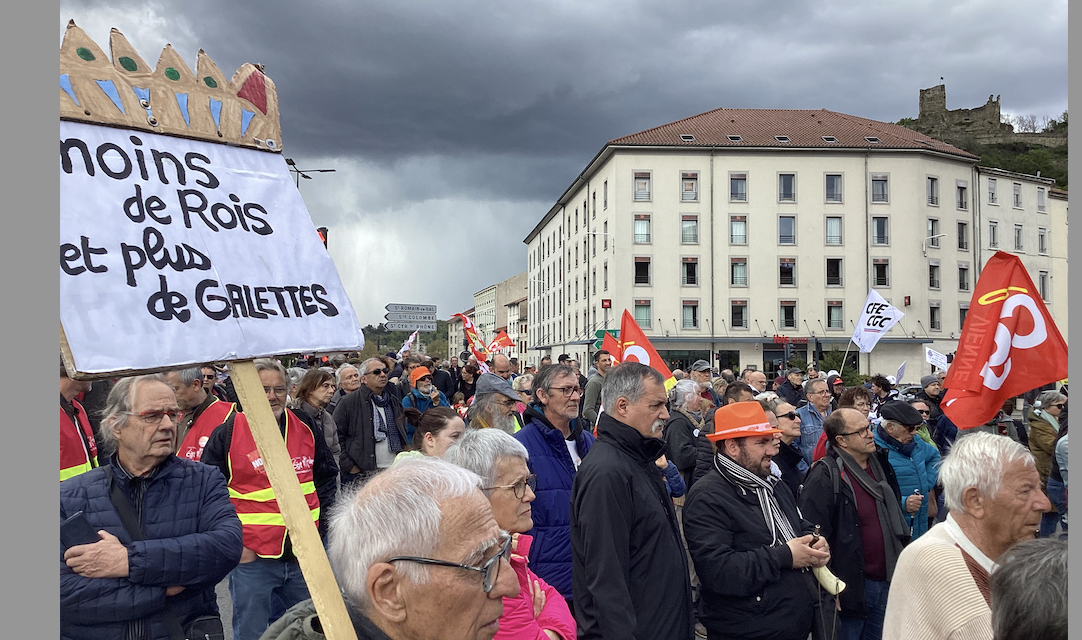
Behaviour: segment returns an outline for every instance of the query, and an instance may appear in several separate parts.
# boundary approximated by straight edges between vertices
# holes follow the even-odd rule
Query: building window
[[[574,222],[575,226],[573,227],[577,230],[579,227],[579,212],[577,207],[574,212]],[[585,210],[584,212],[584,218],[585,216]]]
[[[1022,183],[1013,183],[1013,208],[1022,208]]]
[[[795,216],[779,216],[779,244],[788,245],[796,244],[795,231]]]
[[[736,300],[731,302],[730,325],[733,328],[748,328],[747,300]]]
[[[639,285],[648,285],[651,283],[650,268],[650,257],[635,257],[635,265],[634,284]]]
[[[608,195],[607,180],[603,181],[603,209],[607,210],[608,199]]]
[[[957,222],[957,248],[960,250],[968,250],[968,224],[964,222]]]
[[[888,176],[884,175],[873,175],[871,178],[871,199],[873,203],[885,203],[889,202],[888,180]]]
[[[685,300],[682,305],[682,328],[687,329],[699,329],[698,302]]]
[[[577,269],[579,260],[578,255],[578,250],[577,243],[574,250],[574,265]]]
[[[1023,225],[1014,225],[1014,251],[1024,251],[1023,238]]]
[[[825,243],[828,245],[842,245],[842,218],[835,216],[826,217],[826,234]]]
[[[956,207],[960,210],[967,210],[968,206],[968,193],[967,185],[961,183],[956,186]]]
[[[1047,236],[1046,229],[1042,228],[1038,228],[1038,253],[1044,255],[1048,253],[1047,246]]]
[[[927,179],[927,192],[928,204],[932,206],[938,206],[939,202],[939,195],[938,178],[929,176]]]
[[[681,226],[681,242],[684,244],[696,244],[699,242],[698,221],[698,217],[693,215],[682,215]]]
[[[958,287],[960,291],[970,291],[969,270],[968,266],[959,266],[958,271]]]
[[[596,191],[593,191],[591,196],[592,200],[591,214],[591,218],[596,218]]]
[[[591,291],[592,295],[596,295],[596,267],[592,269],[591,278]]]
[[[743,287],[747,286],[747,258],[731,258],[730,275],[731,273],[730,285],[736,287]]]
[[[843,318],[843,301],[827,301],[827,329],[844,329]]]
[[[794,329],[797,327],[796,312],[796,301],[787,301],[789,300],[780,302],[780,325],[782,329]]]
[[[928,274],[929,272],[929,278],[928,283],[930,289],[940,289],[940,267],[938,263],[929,264]]]
[[[928,218],[927,223],[927,246],[937,248],[940,246],[939,237],[940,234],[939,229],[939,219]]]
[[[699,200],[698,183],[698,172],[681,172],[681,201],[686,202],[695,202]]]
[[[1046,212],[1046,189],[1039,187],[1037,189],[1037,210],[1040,212]]]
[[[652,328],[651,303],[647,300],[636,300],[634,306],[634,316],[637,323],[641,328]]]
[[[826,263],[826,282],[827,286],[842,286],[843,284],[842,276],[843,272],[841,258],[827,258]]]
[[[796,258],[779,258],[779,286],[796,286]]]
[[[779,175],[779,194],[778,198],[779,202],[795,202],[795,174],[789,173],[783,173]]]
[[[603,291],[607,291],[608,287],[608,271],[607,260],[603,266]]]
[[[742,245],[747,244],[747,224],[745,216],[732,216],[730,219],[730,243],[736,245]]]
[[[650,201],[651,197],[651,174],[648,172],[634,172],[634,201]]]
[[[681,269],[681,284],[687,286],[696,286],[699,284],[698,279],[698,258],[682,258]]]
[[[606,251],[608,250],[608,223],[606,219],[603,224],[603,250]]]
[[[959,325],[958,327],[960,332],[964,328],[965,320],[968,313],[968,306],[959,306]]]
[[[651,242],[650,223],[650,215],[636,214],[634,222],[634,244],[648,244]]]
[[[878,287],[889,287],[889,282],[890,270],[889,259],[873,259],[873,263],[872,267],[873,271],[873,286]]]
[[[987,180],[988,194],[988,204],[997,204],[997,182],[995,178],[990,178]]]
[[[747,173],[732,173],[730,176],[730,201],[735,202],[747,202]]]
[[[991,248],[998,248],[998,223],[995,221],[989,221],[988,234],[988,246]]]
[[[889,244],[889,219],[886,217],[872,217],[872,245],[885,245]]]
[[[825,200],[829,203],[840,203],[843,201],[842,196],[842,175],[838,174],[827,174],[825,178]]]
[[[935,331],[942,331],[941,312],[940,308],[938,304],[929,307],[929,318],[930,330]]]
[[[1049,276],[1047,271],[1039,271],[1038,276],[1038,290],[1042,300],[1047,302],[1050,299],[1048,282]]]

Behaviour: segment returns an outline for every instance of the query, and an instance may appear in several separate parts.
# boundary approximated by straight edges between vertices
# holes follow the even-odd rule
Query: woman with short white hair
[[[525,447],[512,436],[498,429],[471,429],[443,455],[445,460],[478,474],[483,480],[483,491],[489,498],[497,524],[512,535],[512,554],[510,562],[519,580],[520,589],[516,597],[504,597],[504,613],[500,618],[495,640],[532,640],[539,638],[574,640],[576,633],[576,626],[567,604],[559,592],[529,570],[527,562],[532,537],[524,534],[533,528],[531,504],[535,498],[536,476],[531,473],[527,463],[529,455]]]
[[[1051,472],[1056,440],[1060,431],[1059,418],[1066,407],[1067,397],[1054,390],[1041,392],[1034,404],[1029,417],[1029,448],[1033,455],[1041,481],[1042,490],[1048,495],[1047,483]],[[1053,501],[1053,508],[1042,516],[1040,528],[1040,537],[1050,537],[1055,531],[1060,518]]]

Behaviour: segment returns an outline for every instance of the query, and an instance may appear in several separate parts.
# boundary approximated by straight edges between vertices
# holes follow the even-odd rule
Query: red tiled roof
[[[932,150],[974,160],[979,158],[963,150],[902,126],[825,110],[719,109],[612,140],[609,145],[648,146],[758,148],[864,148]],[[778,141],[775,136],[788,136],[789,142]],[[879,143],[869,142],[866,137],[879,138]],[[823,136],[836,138],[836,142],[824,141]],[[682,135],[692,135],[694,140],[683,140]],[[739,141],[730,140],[727,136],[741,136]]]

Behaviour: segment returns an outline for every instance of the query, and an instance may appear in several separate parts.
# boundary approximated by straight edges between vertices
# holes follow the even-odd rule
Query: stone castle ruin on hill
[[[940,85],[920,90],[919,107],[919,117],[905,125],[912,129],[952,144],[971,142],[985,145],[989,144],[1021,142],[1026,144],[1053,147],[1067,144],[1067,133],[1015,133],[1013,125],[1002,122],[1000,96],[990,96],[984,105],[969,109],[947,110],[945,84]]]

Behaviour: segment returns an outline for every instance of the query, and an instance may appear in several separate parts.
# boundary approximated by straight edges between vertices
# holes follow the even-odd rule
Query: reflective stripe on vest
[[[211,434],[216,427],[224,423],[235,410],[235,404],[216,400],[206,407],[189,429],[177,453],[178,457],[199,461],[205,445]]]
[[[97,449],[92,429],[88,421],[85,410],[77,401],[73,399],[72,403],[76,410],[78,426],[61,406],[60,411],[60,482],[90,470],[98,465],[97,458]],[[79,432],[80,428],[85,436],[85,443]]]
[[[276,558],[283,554],[287,530],[270,482],[244,414],[239,413],[234,417],[233,430],[228,459],[230,474],[228,488],[231,501],[242,524],[244,546],[253,550],[261,557]],[[312,469],[314,463],[315,445],[313,431],[287,408],[286,417],[285,444],[314,522],[319,519],[320,507],[315,487]]]

